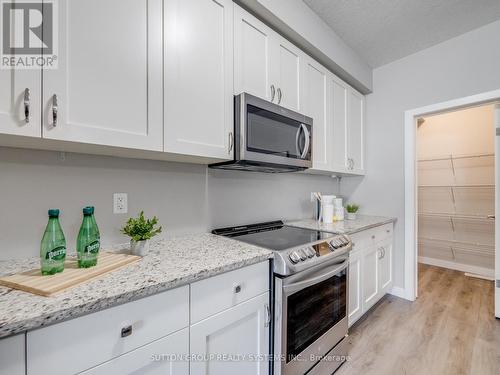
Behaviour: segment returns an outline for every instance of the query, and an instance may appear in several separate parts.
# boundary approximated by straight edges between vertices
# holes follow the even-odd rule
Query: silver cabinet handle
[[[229,141],[228,150],[229,155],[232,152],[233,148],[234,140],[233,136],[233,132],[229,132],[229,138],[228,143]]]
[[[378,259],[382,259],[383,257],[382,252],[382,248],[378,248]]]
[[[275,97],[275,86],[273,85],[272,84],[270,88],[271,90],[271,102],[273,102]]]
[[[24,107],[25,123],[29,123],[30,121],[30,89],[28,88],[26,88],[24,92]]]
[[[384,247],[383,249],[383,257],[384,259],[386,254],[386,250]]]
[[[278,104],[280,104],[282,99],[282,92],[280,88],[277,89],[278,99]]]
[[[57,126],[58,118],[58,99],[56,94],[54,94],[52,98],[52,114],[53,124],[52,122],[53,127],[55,127]]]
[[[271,315],[269,303],[265,305],[266,311],[266,316],[265,327],[269,327],[269,326],[271,322]]]
[[[494,214],[492,215],[487,215],[487,218],[490,219],[495,219],[495,215]]]
[[[122,338],[127,337],[131,335],[133,330],[132,325],[129,325],[121,329],[121,336]]]

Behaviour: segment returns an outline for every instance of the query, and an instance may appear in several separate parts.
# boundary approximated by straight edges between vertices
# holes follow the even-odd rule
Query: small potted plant
[[[158,220],[156,216],[151,219],[145,219],[143,210],[142,210],[137,218],[129,218],[125,226],[120,230],[131,238],[130,245],[131,253],[135,255],[143,256],[147,254],[149,250],[150,239],[161,232],[163,227],[157,226]]]
[[[359,205],[355,204],[347,204],[346,207],[347,215],[347,219],[350,220],[356,220],[357,216],[357,212],[359,209]]]

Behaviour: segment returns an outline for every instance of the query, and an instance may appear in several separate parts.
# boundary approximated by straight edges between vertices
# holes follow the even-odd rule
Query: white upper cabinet
[[[358,174],[364,174],[364,96],[352,89],[348,90],[347,109],[347,116],[348,124],[347,128],[348,132],[348,142],[347,147],[348,157],[348,161],[347,165],[350,172]]]
[[[221,159],[230,159],[232,144],[233,106],[233,4],[231,0],[165,0],[164,17],[165,21],[164,34],[165,41],[164,56],[165,65],[164,132],[165,152],[183,154]]]
[[[272,49],[273,56],[271,60],[273,75],[273,81],[276,87],[276,95],[274,102],[282,106],[295,111],[301,110],[300,103],[301,69],[301,64],[304,58],[303,53],[299,49],[277,34],[274,33]]]
[[[37,137],[41,137],[40,112],[41,69],[31,70],[11,69],[13,70],[0,69],[0,133],[7,134]],[[13,35],[10,39],[16,39],[18,35]],[[13,33],[18,30],[12,30]]]
[[[331,141],[329,144],[332,149],[332,158],[331,163],[332,171],[343,172],[347,172],[347,98],[348,88],[344,83],[332,75],[331,74],[329,79],[331,96],[330,104],[332,120],[331,129],[332,130]]]
[[[237,5],[234,5],[235,20],[234,25],[234,75],[235,79],[234,88],[234,95],[246,92],[296,111],[300,110],[301,65],[304,58],[303,52],[260,21]]]
[[[58,69],[43,71],[43,138],[158,151],[163,151],[162,95],[162,0],[62,0],[58,2],[59,48]]]
[[[305,66],[303,90],[304,113],[313,119],[313,145],[312,149],[313,165],[314,170],[326,171],[331,170],[331,157],[332,147],[331,140],[332,138],[330,122],[328,83],[328,79],[329,75],[326,69],[311,59],[307,59]]]
[[[271,38],[274,33],[271,29],[256,18],[235,4],[234,6],[234,94],[238,94],[246,92],[270,101],[274,100],[276,96],[276,83],[271,83]]]

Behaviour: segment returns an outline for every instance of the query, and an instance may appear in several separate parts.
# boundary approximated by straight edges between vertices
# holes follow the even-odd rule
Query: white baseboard
[[[442,260],[433,258],[425,257],[418,257],[419,263],[441,267],[455,270],[467,273],[475,274],[483,277],[488,278],[494,279],[495,273],[494,269],[462,264],[450,261]]]

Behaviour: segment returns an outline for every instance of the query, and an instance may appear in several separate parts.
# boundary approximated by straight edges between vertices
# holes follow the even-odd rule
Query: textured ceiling
[[[302,0],[318,15],[349,45],[373,67],[377,67],[424,49],[479,27],[500,19],[500,0]]]

